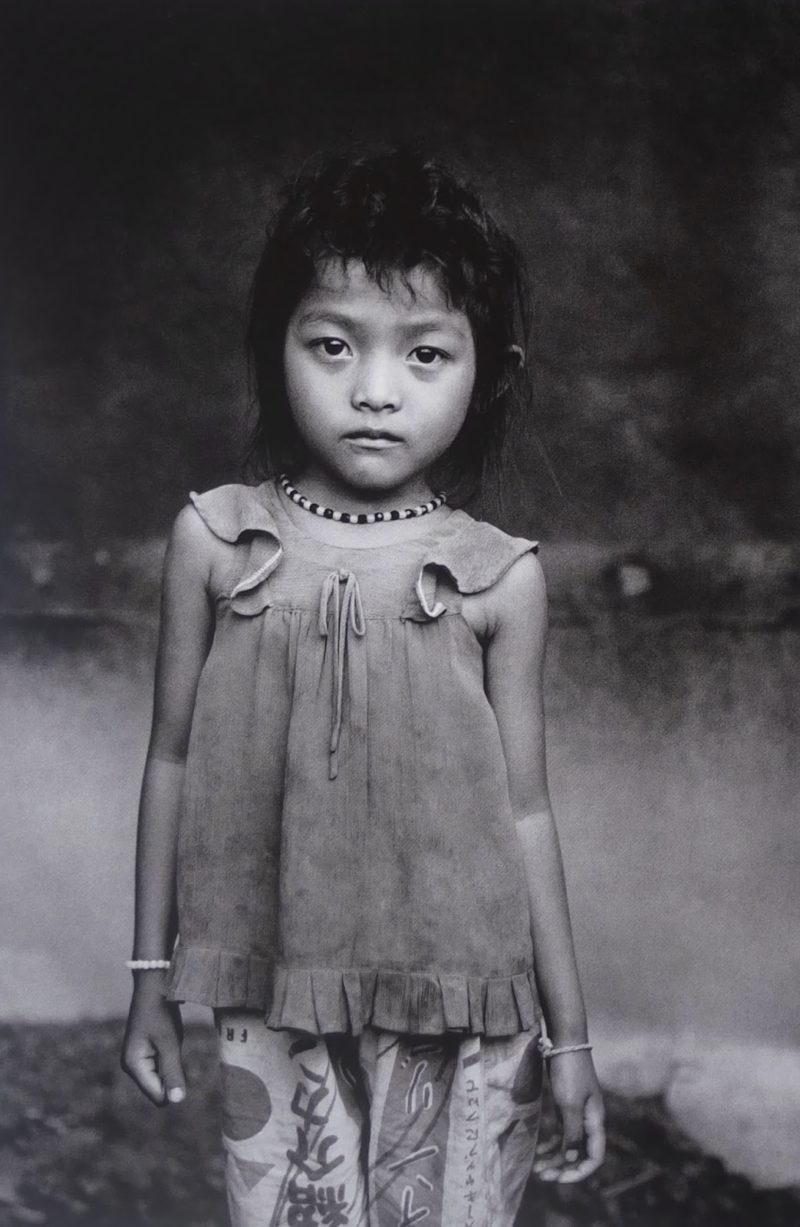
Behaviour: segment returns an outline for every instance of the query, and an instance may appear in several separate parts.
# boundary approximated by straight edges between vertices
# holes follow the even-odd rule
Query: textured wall
[[[277,177],[317,149],[352,139],[409,140],[465,169],[516,232],[529,258],[537,312],[530,353],[537,391],[534,417],[521,428],[507,472],[509,520],[524,510],[547,538],[683,540],[792,536],[800,495],[793,473],[799,425],[797,141],[800,131],[798,6],[776,0],[549,0],[490,3],[236,0],[223,8],[197,0],[46,3],[3,5],[0,76],[6,97],[4,298],[8,311],[6,382],[10,437],[3,488],[3,531],[92,540],[99,534],[159,532],[190,486],[210,484],[235,471],[247,420],[241,342],[247,288]]]
[[[800,722],[797,697],[785,682],[800,670],[800,640],[794,629],[729,627],[699,634],[690,623],[672,620],[656,625],[629,612],[588,626],[557,622],[552,631],[548,675],[549,757],[552,790],[562,832],[579,953],[592,1018],[625,1028],[706,1034],[790,1044],[796,1036],[800,951],[797,936],[797,745]],[[146,744],[153,634],[147,626],[44,619],[34,626],[6,628],[0,639],[0,734],[4,747],[2,892],[4,919],[0,956],[0,1016],[100,1016],[124,1010],[128,985],[122,966],[130,940],[135,805]]]
[[[5,412],[0,531],[6,540],[2,605],[3,889],[10,917],[0,955],[0,1003],[6,1011],[65,1014],[122,1009],[126,985],[118,970],[129,936],[133,813],[146,736],[159,539],[187,491],[233,477],[248,422],[241,342],[247,286],[277,178],[311,152],[350,138],[409,140],[463,168],[516,231],[528,256],[534,284],[534,414],[520,429],[487,505],[505,524],[541,538],[555,605],[549,673],[550,758],[589,998],[596,1011],[624,1025],[713,1031],[787,1041],[796,1025],[797,725],[796,690],[800,580],[797,552],[800,217],[797,206],[800,19],[795,5],[774,0],[558,0],[518,3],[230,3],[72,0],[68,6],[28,0],[0,12],[4,203]]]

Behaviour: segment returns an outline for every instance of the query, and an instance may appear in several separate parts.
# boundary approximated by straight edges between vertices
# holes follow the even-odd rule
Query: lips
[[[364,429],[356,431],[348,432],[344,437],[353,441],[374,442],[402,442],[401,438],[387,431]]]

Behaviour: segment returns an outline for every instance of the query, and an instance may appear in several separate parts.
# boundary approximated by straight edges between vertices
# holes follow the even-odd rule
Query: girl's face
[[[409,273],[406,286],[398,275],[383,290],[369,278],[361,262],[330,262],[320,267],[316,281],[298,304],[288,323],[284,349],[286,391],[294,420],[311,458],[303,475],[328,496],[371,497],[376,508],[400,498],[425,497],[430,491],[424,474],[457,437],[466,416],[475,380],[475,348],[471,324],[464,313],[449,306],[436,273],[421,266]]]

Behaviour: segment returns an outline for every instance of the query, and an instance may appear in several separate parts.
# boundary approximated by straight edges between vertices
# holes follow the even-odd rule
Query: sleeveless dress
[[[508,1037],[538,1025],[528,899],[497,722],[484,690],[482,647],[461,612],[461,596],[490,588],[532,544],[458,511],[399,546],[341,547],[322,543],[296,525],[273,481],[257,486],[227,485],[191,499],[207,526],[218,538],[236,545],[232,574],[216,597],[216,633],[199,682],[187,761],[179,833],[178,870],[179,935],[165,989],[169,1000],[262,1010],[269,1028],[359,1035],[366,1026],[414,1035],[465,1034]]]

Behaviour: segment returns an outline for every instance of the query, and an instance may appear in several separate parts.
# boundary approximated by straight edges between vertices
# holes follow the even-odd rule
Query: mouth
[[[400,443],[402,442],[402,438],[390,432],[365,428],[360,430],[349,432],[343,437],[347,440],[357,444],[377,446]]]
[[[372,431],[365,427],[359,431],[348,431],[345,437],[347,439],[385,439],[389,443],[400,443],[401,441],[399,434],[394,434],[389,431]]]

